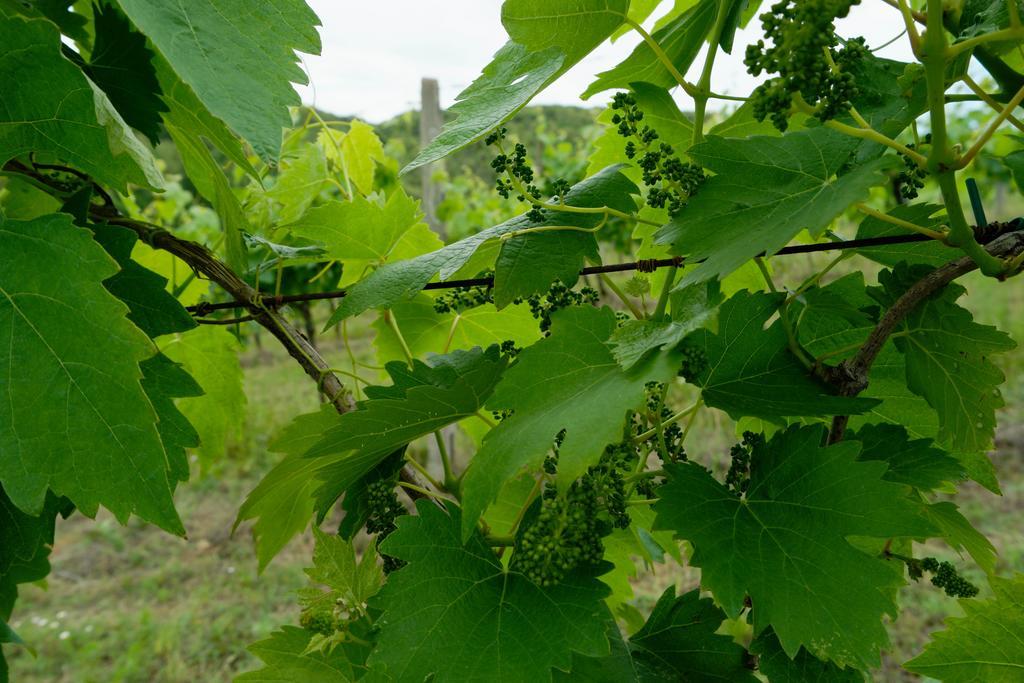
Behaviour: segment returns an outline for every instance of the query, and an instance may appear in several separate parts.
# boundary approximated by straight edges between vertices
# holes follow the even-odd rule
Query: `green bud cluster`
[[[689,383],[695,383],[697,379],[708,367],[708,358],[705,350],[694,343],[684,342],[678,349],[682,356],[680,367],[677,374]]]
[[[339,624],[338,620],[332,610],[324,608],[311,608],[301,611],[299,622],[300,626],[304,629],[325,636],[330,636],[338,630]]]
[[[486,304],[493,303],[493,287],[489,285],[473,285],[475,286],[453,288],[436,297],[433,304],[435,312],[442,314],[451,312],[458,313]],[[485,271],[478,274],[478,278],[493,276],[493,271]]]
[[[659,415],[659,406],[666,452],[661,452],[660,441],[655,434],[647,442],[657,444],[659,457],[665,462],[687,461],[687,456],[683,443],[683,430],[677,423],[665,424],[672,415],[671,409],[667,406],[661,404],[661,395],[665,384],[656,382],[650,382],[645,385],[646,397],[646,411],[634,413],[631,425],[633,437],[655,428],[657,424],[656,416]],[[634,450],[636,457],[640,457],[639,452]]]
[[[533,317],[540,321],[540,330],[546,337],[549,333],[551,325],[551,314],[558,310],[572,306],[578,306],[586,304],[594,305],[598,302],[599,296],[598,292],[592,288],[586,286],[577,291],[567,286],[560,281],[555,281],[545,295],[531,295],[525,299],[529,306]],[[518,304],[524,303],[524,299],[518,297],[513,303]]]
[[[394,482],[389,480],[379,480],[368,485],[366,491],[366,501],[368,512],[366,523],[366,532],[377,535],[376,542],[378,547],[385,538],[396,529],[395,519],[407,512],[399,501],[394,488]],[[396,558],[381,553],[385,573],[389,573],[404,566],[405,562]]]
[[[766,437],[761,433],[746,431],[743,435],[741,443],[734,445],[730,451],[731,464],[725,479],[725,484],[736,496],[743,496],[749,487],[751,465],[754,458],[766,448]]]
[[[613,97],[611,108],[616,111],[611,122],[617,125],[617,132],[626,139],[625,152],[627,158],[635,159],[642,172],[642,180],[648,190],[646,203],[655,208],[667,208],[669,215],[674,216],[679,213],[706,178],[701,167],[681,160],[672,146],[664,142],[654,145],[659,138],[658,132],[649,125],[640,123],[644,120],[644,112],[638,107],[634,96],[627,92],[620,92]]]
[[[515,193],[517,201],[530,203],[531,207],[525,216],[535,223],[544,221],[545,213],[540,204],[544,193],[535,181],[535,173],[528,161],[526,146],[516,142],[510,155],[500,151],[491,162],[491,167],[498,175],[495,186],[497,193],[506,200]],[[563,201],[571,186],[567,180],[557,179],[547,183],[546,188],[551,196]],[[501,142],[507,138],[507,128],[502,127],[485,137],[485,145],[498,145],[501,149]],[[511,178],[519,180],[522,191],[517,191],[517,184]],[[512,178],[502,177],[506,174]]]
[[[976,586],[961,576],[950,562],[944,561],[940,562],[935,557],[927,557],[919,559],[911,559],[907,562],[908,572],[911,578],[919,580],[925,571],[932,574],[931,583],[935,586],[942,589],[948,596],[958,598],[968,598],[975,597],[980,590]]]
[[[754,115],[760,122],[769,116],[776,128],[783,132],[787,129],[795,95],[799,93],[807,103],[815,107],[815,116],[822,121],[830,120],[849,111],[858,92],[851,68],[867,54],[863,39],[850,40],[840,49],[833,20],[847,16],[851,7],[860,0],[781,0],[760,16],[765,36],[773,44],[769,48],[763,40],[748,46],[744,60],[750,75],[777,74],[753,90],[751,101]]]
[[[500,354],[504,357],[509,360],[515,359],[522,350],[522,348],[517,346],[515,341],[510,339],[511,340],[504,340],[499,347]]]
[[[525,575],[539,586],[550,586],[559,583],[569,573],[578,567],[595,564],[603,558],[604,548],[602,538],[614,528],[627,528],[631,521],[626,509],[624,471],[628,466],[630,453],[616,447],[609,447],[603,454],[598,464],[592,467],[562,495],[550,486],[545,489],[538,514],[517,537],[510,568]],[[554,466],[551,475],[557,467],[557,458],[552,458]],[[556,437],[556,450],[561,441]],[[558,435],[564,440],[564,430]]]
[[[913,159],[906,154],[898,153],[904,163],[904,167],[896,176],[896,183],[901,196],[907,200],[918,198],[918,191],[924,187],[928,172]],[[926,147],[931,145],[931,133],[924,135],[921,146]],[[910,149],[916,149],[917,145],[910,143],[905,146]]]

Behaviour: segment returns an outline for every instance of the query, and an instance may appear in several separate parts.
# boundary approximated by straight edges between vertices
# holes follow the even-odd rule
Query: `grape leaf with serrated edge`
[[[418,516],[401,516],[396,529],[382,544],[381,552],[408,562],[407,566],[390,574],[384,588],[371,601],[371,607],[380,607],[378,643],[368,662],[370,669],[392,679],[409,680],[460,681],[533,682],[550,678],[552,668],[568,669],[573,651],[596,657],[608,653],[603,599],[608,589],[589,573],[572,573],[560,584],[546,588],[539,587],[520,574],[506,571],[480,536],[473,534],[464,545],[459,533],[461,512],[452,505],[443,511],[431,501],[417,502]]]
[[[88,174],[99,182],[115,188],[124,188],[128,182],[160,189],[164,184],[151,152],[137,139],[102,91],[88,80],[82,71],[61,54],[60,34],[54,24],[44,19],[25,20],[19,17],[6,15],[0,8],[0,92],[19,93],[18,97],[6,97],[0,120],[0,165],[23,154],[34,153],[45,159],[63,161]],[[40,83],[46,86],[28,89],[21,87],[25,83]]]
[[[114,260],[93,240],[90,231],[72,226],[70,215],[56,214],[26,222],[10,221],[0,222],[0,249],[5,253],[0,262],[0,334],[12,342],[4,346],[0,366],[8,368],[4,381],[10,399],[0,411],[0,478],[13,501],[28,513],[41,509],[47,488],[70,498],[87,516],[94,516],[100,504],[109,509],[123,522],[132,512],[176,534],[184,531],[173,505],[168,459],[157,430],[157,415],[142,389],[139,363],[153,356],[153,342],[126,318],[127,308],[100,284],[118,272]]]
[[[292,83],[306,84],[307,78],[297,63],[296,51],[317,55],[320,50],[317,18],[303,0],[260,0],[254,3],[235,0],[194,0],[188,3],[154,3],[143,0],[116,0],[123,11],[150,40],[184,83],[188,85],[212,115],[220,119],[251,144],[260,157],[275,161],[281,145],[282,130],[292,124],[288,109],[301,103]]]
[[[965,599],[958,601],[966,616],[947,618],[945,630],[935,633],[923,652],[903,665],[907,670],[944,681],[983,681],[987,683],[1019,683],[1021,673],[1024,669],[1024,575],[1018,574],[1012,579],[993,577],[989,580],[995,597],[984,601]]]
[[[703,262],[683,278],[682,285],[725,276],[759,254],[777,252],[804,229],[817,236],[850,205],[866,197],[870,188],[884,181],[881,171],[892,163],[891,157],[873,160],[835,177],[856,147],[857,140],[826,128],[817,128],[776,137],[757,136],[740,140],[711,136],[688,151],[689,157],[716,174],[705,182],[683,210],[656,234],[656,243],[671,244],[674,252]]]
[[[972,314],[955,302],[966,290],[958,284],[951,284],[915,307],[899,324],[893,334],[894,343],[905,359],[907,387],[922,397],[938,412],[940,425],[939,441],[950,441],[955,452],[979,453],[991,446],[995,425],[995,412],[1003,403],[998,387],[1005,379],[1000,369],[987,359],[990,355],[1008,351],[1016,347],[1016,343],[996,328],[975,323]],[[912,268],[900,264],[894,271],[883,271],[879,276],[880,287],[871,292],[882,304],[889,306],[912,284],[930,270],[922,267]]]
[[[785,296],[781,294],[750,294],[742,290],[726,301],[719,310],[718,334],[700,329],[687,338],[699,348],[704,349],[709,367],[695,379],[695,384],[701,387],[706,404],[724,410],[736,419],[745,415],[771,420],[787,416],[820,416],[862,413],[877,404],[876,400],[835,396],[828,387],[812,376],[790,351],[781,320],[764,329],[764,325],[775,313]]]
[[[391,362],[385,367],[395,382],[392,387],[366,388],[367,400],[360,402],[357,410],[343,414],[303,456],[310,459],[341,455],[317,474],[323,484],[316,494],[320,501],[336,499],[364,474],[401,446],[474,414],[482,407],[501,377],[507,363],[499,354],[497,345],[486,349],[458,350],[446,355],[433,357],[428,365],[416,360],[411,372],[407,363]]]
[[[882,619],[885,614],[895,616],[898,610],[889,591],[903,582],[883,561],[857,550],[845,540],[849,535],[876,538],[933,536],[935,530],[902,485],[884,481],[885,463],[856,461],[859,445],[848,441],[823,448],[825,427],[792,427],[775,435],[752,461],[749,488],[742,499],[713,478],[707,470],[695,463],[665,465],[669,480],[659,491],[657,528],[671,529],[694,545],[691,563],[701,569],[702,585],[712,592],[727,614],[735,618],[743,610],[747,595],[752,602],[755,633],[771,625],[788,655],[795,656],[800,646],[835,663],[863,668],[879,663],[879,650],[889,643]]]

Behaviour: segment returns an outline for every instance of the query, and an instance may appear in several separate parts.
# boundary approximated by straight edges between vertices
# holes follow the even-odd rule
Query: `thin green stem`
[[[413,366],[413,355],[402,334],[392,310],[384,310],[383,315],[386,322],[397,338],[404,355],[410,367]]]
[[[444,474],[444,487],[450,492],[458,498],[458,481],[453,472],[450,457],[442,434],[440,430],[435,430],[433,433],[440,457]]]
[[[675,423],[699,409],[701,403],[698,401],[689,407],[676,413],[662,421],[662,426],[665,427]],[[658,433],[656,427],[639,434],[632,439],[634,443],[642,443]]]
[[[954,44],[946,49],[945,54],[950,58],[954,58],[963,53],[990,42],[999,42],[1012,41],[1024,39],[1024,28],[1017,26],[982,34]],[[931,8],[928,13],[931,14]]]
[[[668,270],[666,274],[666,278],[654,311],[651,317],[655,320],[660,320],[664,317],[668,302],[669,296],[674,285],[675,278],[678,271],[678,267],[673,265]]]
[[[934,239],[940,241],[945,241],[946,237],[945,233],[940,232],[920,226],[900,218],[889,215],[874,209],[862,203],[858,203],[854,205],[857,210],[876,219]]]
[[[409,482],[399,481],[398,485],[403,488],[416,491],[422,494],[440,501],[448,501],[449,499],[433,491]]]
[[[409,456],[405,459],[409,464],[433,486],[439,490],[446,490],[444,485],[433,477],[425,467],[414,458]]]
[[[635,473],[624,478],[624,482],[628,484],[637,481],[650,478],[655,478],[660,476],[664,476],[665,472],[664,470],[659,468],[655,470],[647,470]]]
[[[1005,106],[999,111],[997,115],[968,151],[963,156],[960,161],[960,168],[965,167],[974,159],[984,146],[992,137],[1005,120],[1009,118],[1012,112],[1024,99],[1024,86],[1017,91],[1017,92]]]
[[[668,448],[664,433],[664,427],[661,414],[667,395],[669,387],[669,383],[665,382],[661,391],[656,409],[654,413],[654,417],[655,429],[658,443],[662,457],[668,457]]]
[[[945,104],[947,53],[945,29],[943,23],[943,0],[927,0],[927,26],[921,58],[924,67],[927,89],[927,98],[932,139],[931,150],[927,159],[927,168],[937,180],[946,209],[949,225],[949,233],[945,242],[960,249],[977,263],[982,273],[992,276],[1000,275],[1004,269],[1002,261],[988,253],[976,240],[973,231],[967,222],[959,196],[955,174],[959,161],[948,139]]]
[[[528,509],[542,489],[544,478],[543,476],[536,478],[535,483],[512,523],[509,530],[509,536],[514,538],[523,519]]]
[[[812,287],[816,286],[826,274],[832,270],[843,261],[851,256],[852,252],[842,252],[828,263],[824,268],[808,279],[788,297],[787,303],[791,302]]]
[[[630,499],[625,501],[625,506],[653,505],[661,499],[655,498],[653,499]]]
[[[495,422],[487,417],[482,413],[480,411],[476,411],[473,415],[485,423],[489,427],[493,429],[497,426]]]
[[[680,438],[680,445],[684,444],[695,423],[695,421],[700,409],[704,405],[703,394],[697,400],[693,407],[693,410]]]
[[[960,80],[976,95],[979,100],[984,102],[992,109],[998,113],[1005,112],[1004,106],[998,102],[977,83],[969,75],[965,74]],[[1019,129],[1024,132],[1024,123],[1008,112],[1006,115],[1006,121]]]
[[[646,317],[645,313],[638,308],[614,281],[611,277],[604,273],[599,276],[607,288],[614,293],[631,312],[636,319],[643,319]]]
[[[704,136],[703,132],[706,113],[706,108],[710,92],[710,86],[714,63],[718,52],[720,39],[726,23],[732,3],[725,0],[719,0],[715,23],[708,38],[708,46],[701,74],[697,84],[697,94],[692,94],[694,102],[693,145],[698,144],[703,140]]]
[[[684,75],[680,72],[661,46],[638,22],[627,18],[625,23],[638,33],[654,54],[660,63],[665,67],[680,86],[690,96],[695,98],[699,95],[698,88],[686,81]]]

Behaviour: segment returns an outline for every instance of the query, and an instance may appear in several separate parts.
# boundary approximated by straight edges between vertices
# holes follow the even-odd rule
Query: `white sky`
[[[312,86],[299,89],[304,102],[338,115],[354,115],[374,123],[418,106],[421,77],[438,78],[443,107],[450,106],[457,94],[471,83],[507,38],[500,21],[501,0],[307,0],[321,19],[322,56],[304,56]],[[634,32],[600,47],[532,101],[537,104],[582,104],[578,97],[597,73],[612,67],[627,56],[639,40]],[[842,36],[864,36],[871,47],[884,44],[902,31],[902,22],[897,12],[883,3],[869,0],[853,8],[850,16],[837,25]],[[727,94],[747,94],[756,81],[746,73],[742,61],[745,45],[759,36],[759,22],[755,17],[746,30],[739,33],[732,54],[717,57],[712,89]],[[910,51],[904,38],[877,54],[890,58],[910,60]],[[596,94],[588,103],[603,107],[609,94]],[[688,77],[695,79],[703,59],[698,58]],[[673,1],[664,0],[654,18],[668,10]]]

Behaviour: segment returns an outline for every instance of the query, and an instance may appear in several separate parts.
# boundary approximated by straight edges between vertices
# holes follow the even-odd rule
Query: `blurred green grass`
[[[294,592],[305,583],[302,568],[308,563],[312,547],[307,537],[293,543],[259,576],[247,526],[231,535],[235,513],[247,493],[278,458],[266,450],[268,439],[295,415],[315,409],[318,401],[310,381],[268,340],[263,349],[251,345],[243,360],[248,403],[245,434],[209,472],[178,488],[177,502],[190,536],[179,540],[134,520],[123,528],[103,512],[95,522],[78,515],[58,523],[52,574],[45,587],[25,586],[12,625],[38,652],[37,658],[20,648],[8,648],[12,682],[81,683],[229,681],[235,674],[258,666],[244,646],[269,634],[277,625],[298,621]],[[1000,498],[974,485],[965,485],[957,500],[965,515],[990,538],[1000,553],[1000,574],[1024,570],[1024,471],[1020,457],[1024,447],[1024,384],[1024,352],[1019,350],[998,359],[1009,377],[1004,391],[1009,407],[1003,411],[996,461],[1005,494]],[[893,646],[875,680],[917,680],[898,669],[898,664],[914,655],[928,632],[941,626],[942,618],[960,612],[957,604],[926,583],[910,585],[900,593],[904,611],[891,628]],[[967,303],[981,322],[994,324],[1024,340],[1024,289],[971,277]],[[687,444],[692,457],[721,468],[735,436],[735,425],[721,413],[706,410],[697,421]],[[699,571],[674,564],[659,565],[635,582],[636,606],[645,613],[669,583],[685,591],[699,585]],[[359,322],[351,334],[358,357],[372,363],[369,330]],[[346,367],[339,340],[332,335],[320,339],[331,361]],[[790,265],[781,274],[788,282],[821,261],[811,259]],[[933,552],[956,561],[979,584],[983,575],[937,544]]]

